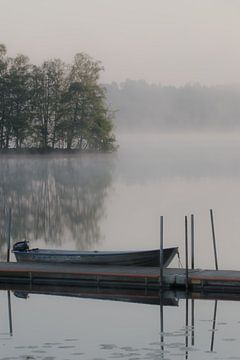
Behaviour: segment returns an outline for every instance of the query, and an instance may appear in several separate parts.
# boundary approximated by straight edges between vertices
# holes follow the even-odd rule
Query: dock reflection
[[[182,303],[181,309],[185,312],[185,316],[183,320],[183,331],[177,335],[182,337],[182,341],[180,350],[185,352],[183,358],[188,359],[194,359],[193,349],[199,345],[196,338],[196,334],[199,334],[199,322],[195,323],[195,313],[197,312],[196,305],[198,308],[199,301],[210,300],[214,302],[212,319],[211,320],[211,327],[209,335],[209,347],[204,350],[208,352],[215,352],[214,345],[216,334],[218,302],[226,300],[234,300],[239,301],[239,294],[225,294],[221,293],[217,294],[177,291],[169,289],[162,291],[139,289],[116,288],[116,289],[96,287],[60,286],[41,285],[5,284],[0,285],[0,291],[6,291],[8,302],[9,330],[10,337],[13,335],[13,320],[11,302],[11,294],[13,293],[16,298],[23,301],[28,299],[35,295],[57,296],[84,299],[88,299],[114,301],[151,305],[159,307],[159,342],[160,358],[164,360],[170,346],[169,337],[165,340],[165,336],[169,336],[169,326],[167,313],[171,310],[164,307],[178,307]]]
[[[90,299],[116,301],[154,305],[159,306],[159,305],[168,306],[178,306],[179,300],[176,296],[175,291],[168,291],[160,292],[155,290],[135,289],[113,288],[89,287],[65,286],[25,285],[20,284],[16,285],[9,285],[11,286],[1,284],[0,289],[3,290],[11,290],[16,297],[26,299],[33,294],[59,296]]]

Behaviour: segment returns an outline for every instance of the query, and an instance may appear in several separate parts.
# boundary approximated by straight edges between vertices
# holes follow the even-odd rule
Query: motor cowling
[[[13,246],[13,251],[24,251],[29,250],[29,246],[27,241],[22,241],[15,243]]]

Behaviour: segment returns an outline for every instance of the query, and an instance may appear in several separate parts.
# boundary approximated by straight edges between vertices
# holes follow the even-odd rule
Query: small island
[[[58,59],[44,61],[40,66],[31,64],[27,56],[18,54],[15,58],[8,57],[6,46],[0,43],[0,153],[21,153],[25,152],[36,153],[88,151],[95,151],[99,152],[112,151],[116,149],[115,140],[113,133],[113,113],[107,105],[105,89],[98,83],[99,75],[103,68],[100,62],[93,59],[85,53],[76,54],[72,64],[67,64]]]

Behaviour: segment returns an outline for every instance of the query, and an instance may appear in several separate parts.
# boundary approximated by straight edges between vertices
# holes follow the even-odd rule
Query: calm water
[[[96,359],[166,359],[239,359],[240,329],[240,302],[227,301],[218,301],[215,322],[215,326],[213,321],[214,317],[215,301],[198,300],[194,302],[194,326],[192,326],[191,307],[193,301],[180,300],[176,306],[163,306],[163,322],[161,322],[160,311],[160,306],[121,302],[51,296],[32,294],[26,299],[18,298],[11,293],[12,325],[12,336],[9,332],[8,303],[7,292],[0,291],[1,308],[0,339],[1,359]],[[186,324],[186,310],[187,306],[189,316]]]
[[[119,136],[120,147],[117,154],[56,157],[16,157],[0,158],[0,223],[1,229],[0,250],[2,259],[6,258],[6,246],[4,238],[4,206],[11,206],[13,213],[12,242],[27,238],[33,247],[40,246],[75,249],[107,249],[150,248],[159,246],[159,216],[164,215],[164,236],[165,246],[179,246],[182,260],[184,264],[184,216],[194,213],[196,224],[196,267],[214,268],[209,209],[213,207],[220,269],[240,269],[239,256],[240,226],[240,134],[184,134],[160,135],[154,134]],[[240,302],[218,302],[214,349],[210,351],[212,336],[211,332],[215,301],[195,300],[195,328],[186,327],[186,300],[180,298],[178,306],[164,306],[164,333],[160,334],[160,309],[158,305],[140,304],[38,294],[30,294],[29,299],[22,299],[11,293],[13,324],[13,336],[9,336],[8,295],[3,290],[0,294],[1,308],[1,336],[0,340],[1,352],[0,359],[78,359],[109,359],[113,358],[140,359],[178,359],[182,358],[197,359],[239,359]],[[195,334],[194,347],[190,335],[186,349],[186,330],[192,332],[193,328]],[[160,343],[162,335],[165,343]],[[173,265],[178,265],[176,260]]]

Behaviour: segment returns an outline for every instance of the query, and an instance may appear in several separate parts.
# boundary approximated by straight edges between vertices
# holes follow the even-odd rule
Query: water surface
[[[209,212],[210,207],[214,210],[214,216],[219,264],[220,269],[239,269],[240,207],[240,133],[217,134],[160,134],[123,135],[119,136],[120,149],[114,154],[93,154],[68,156],[0,157],[0,226],[1,231],[0,246],[1,259],[6,259],[6,242],[4,234],[5,219],[4,208],[11,207],[13,215],[12,230],[12,242],[28,239],[33,247],[42,246],[50,248],[83,249],[131,249],[154,248],[159,246],[159,216],[164,215],[164,246],[179,246],[182,261],[184,265],[184,216],[194,213],[196,230],[195,259],[196,266],[202,268],[214,268],[213,252]],[[100,300],[90,296],[80,297],[55,294],[30,292],[28,299],[13,290],[8,294],[4,289],[0,293],[1,310],[0,315],[0,359],[132,359],[239,359],[240,301],[218,301],[217,306],[214,300],[194,300],[194,325],[192,325],[192,302],[176,295],[177,303],[163,307],[163,329],[161,329],[161,309],[154,296],[154,303],[126,302],[126,298]],[[9,319],[9,299],[11,300],[12,328]],[[176,259],[172,266],[179,266]]]
[[[215,323],[213,326],[215,301],[199,300],[194,300],[194,325],[192,325],[192,300],[180,299],[177,306],[163,306],[163,318],[161,322],[161,313],[159,305],[148,305],[133,303],[75,298],[66,298],[59,296],[49,296],[30,293],[28,299],[22,299],[11,294],[12,316],[12,335],[9,334],[9,326],[7,296],[7,292],[1,291],[0,298],[2,306],[1,315],[0,339],[1,359],[123,359],[194,359],[239,359],[240,325],[240,303],[235,301],[218,301]],[[188,317],[186,322],[186,313]]]
[[[159,216],[164,215],[164,238],[165,246],[179,246],[182,258],[184,253],[184,216],[193,213],[195,217],[196,236],[196,266],[210,268],[214,267],[209,211],[211,207],[214,211],[215,227],[220,268],[240,269],[238,256],[240,232],[240,133],[216,134],[178,134],[165,135],[149,134],[119,136],[120,149],[115,154],[54,157],[0,157],[0,186],[1,230],[2,234],[0,243],[2,258],[4,258],[6,249],[3,231],[4,227],[3,207],[11,206],[13,213],[12,242],[25,239],[30,240],[32,247],[41,246],[74,249],[135,249],[159,247]]]

